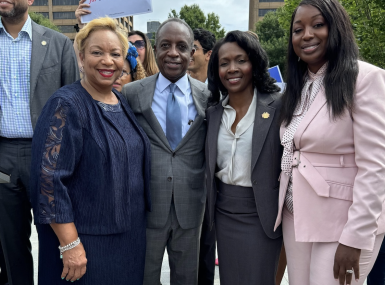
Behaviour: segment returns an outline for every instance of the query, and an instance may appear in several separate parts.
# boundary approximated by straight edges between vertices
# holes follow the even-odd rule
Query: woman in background
[[[124,85],[137,80],[140,80],[146,77],[146,73],[140,61],[137,61],[138,55],[138,53],[135,47],[130,43],[129,42],[129,47],[126,58],[124,62],[123,70],[122,72],[122,76],[118,78],[115,82],[113,86],[117,91],[121,92]]]
[[[208,70],[209,89],[212,93],[210,100],[211,105],[206,114],[208,126],[206,144],[207,208],[210,226],[214,223],[216,232],[218,255],[220,262],[219,270],[222,285],[275,285],[275,277],[282,244],[282,235],[280,230],[273,232],[274,221],[278,210],[278,193],[280,166],[282,151],[279,138],[279,115],[281,104],[279,89],[274,83],[268,72],[268,58],[255,36],[239,31],[232,31],[227,34],[225,38],[217,43],[213,49]],[[220,101],[220,93],[225,96]]]
[[[358,60],[359,53],[349,17],[338,0],[303,0],[292,15],[288,53],[287,87],[282,100],[281,141],[284,148],[280,186],[279,212],[276,223],[276,227],[282,223],[284,242],[286,252],[290,285],[347,284],[362,285],[376,260],[385,233],[385,179],[385,71],[372,65]]]
[[[145,34],[140,31],[132,31],[128,33],[128,38],[129,42],[133,44],[136,48],[139,54],[139,60],[142,64],[146,72],[146,76],[151,76],[158,73],[159,71],[158,67],[157,66],[155,57],[152,46],[150,41]]]

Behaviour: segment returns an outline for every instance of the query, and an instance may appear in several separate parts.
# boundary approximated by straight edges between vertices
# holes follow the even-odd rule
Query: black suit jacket
[[[274,239],[282,236],[282,231],[280,227],[274,232],[274,225],[278,210],[279,181],[279,177],[281,170],[280,166],[283,148],[280,143],[279,132],[279,114],[281,106],[281,95],[278,93],[269,94],[257,93],[257,105],[254,124],[251,159],[251,179],[254,192],[257,209],[262,226],[267,236]],[[206,214],[211,226],[213,225],[217,191],[215,178],[217,155],[217,146],[219,129],[224,108],[221,101],[220,103],[209,108],[206,113],[208,125],[208,131],[206,139],[206,146],[205,150],[206,162],[207,205]]]

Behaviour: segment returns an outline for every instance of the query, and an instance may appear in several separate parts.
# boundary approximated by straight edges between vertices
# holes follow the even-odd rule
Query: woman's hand
[[[75,11],[75,15],[77,20],[80,27],[83,27],[84,24],[81,23],[81,17],[82,15],[86,15],[91,13],[92,12],[84,8],[89,8],[90,6],[89,4],[85,4],[83,3],[87,0],[81,0],[79,1],[79,5],[78,7]]]
[[[68,281],[72,281],[73,282],[80,279],[86,272],[86,268],[87,260],[85,251],[81,242],[79,245],[74,248],[63,253],[63,269],[61,277],[63,280],[64,278]]]
[[[361,251],[361,249],[354,248],[341,244],[340,243],[336,251],[333,269],[334,277],[335,279],[339,279],[339,285],[345,285],[345,280],[347,285],[350,285],[353,275],[352,273],[347,273],[347,270],[354,270],[355,279],[358,280],[360,275],[359,274],[359,262]]]

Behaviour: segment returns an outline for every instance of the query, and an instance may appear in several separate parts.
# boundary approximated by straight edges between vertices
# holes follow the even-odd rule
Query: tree
[[[42,14],[29,11],[29,15],[32,20],[36,23],[38,24],[46,27],[56,31],[61,32],[59,28],[59,27],[54,24],[47,18],[42,15]]]
[[[262,21],[257,22],[255,31],[259,38],[261,45],[267,53],[269,58],[269,67],[279,65],[281,72],[285,78],[286,66],[287,42],[287,38],[285,34],[285,30],[279,25],[278,16],[276,12],[270,12],[265,15]]]
[[[385,68],[385,0],[339,0],[348,13],[352,24],[357,43],[360,49],[360,54],[363,59],[382,68]],[[290,29],[291,16],[301,0],[285,0],[285,5],[277,11],[280,25],[286,32],[287,37]]]
[[[197,4],[190,5],[192,6],[184,5],[178,14],[173,8],[167,17],[172,18],[179,18],[183,20],[193,29],[198,28],[202,28],[208,30],[214,34],[217,39],[223,38],[225,36],[225,32],[224,28],[220,26],[219,20],[219,16],[214,13],[207,13],[207,17],[201,9]]]

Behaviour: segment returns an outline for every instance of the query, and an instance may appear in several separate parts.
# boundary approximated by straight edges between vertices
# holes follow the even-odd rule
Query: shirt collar
[[[32,41],[32,22],[30,17],[28,14],[28,17],[20,32],[18,36],[23,32],[27,33],[31,41]],[[9,34],[6,30],[0,18],[0,33],[3,30],[5,33],[9,35]]]
[[[185,75],[176,82],[175,83],[181,92],[186,96],[190,95],[188,91],[188,90],[190,87],[188,77],[186,73]],[[172,82],[170,81],[161,74],[163,73],[160,73],[158,79],[158,84],[160,92],[163,92]]]
[[[222,106],[225,108],[228,108],[233,109],[232,107],[228,105],[229,98],[228,94],[222,102]],[[255,87],[254,92],[253,98],[251,104],[251,106],[254,102],[255,100],[256,102],[257,94],[257,90]]]

